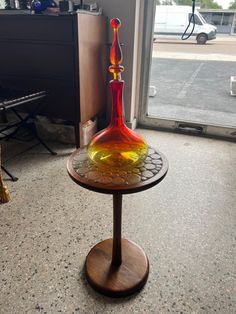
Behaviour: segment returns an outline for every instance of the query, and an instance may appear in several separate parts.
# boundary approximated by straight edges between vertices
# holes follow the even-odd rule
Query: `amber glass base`
[[[147,145],[139,135],[133,131],[123,126],[123,128],[117,127],[109,127],[100,132],[91,142],[88,147],[88,154],[90,159],[94,162],[100,164],[106,165],[112,167],[131,167],[137,164],[146,157],[148,148]]]

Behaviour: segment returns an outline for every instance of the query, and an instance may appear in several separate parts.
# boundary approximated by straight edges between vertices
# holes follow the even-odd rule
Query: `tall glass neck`
[[[111,119],[110,126],[124,126],[123,111],[123,93],[124,81],[113,80],[111,81],[110,82],[110,88],[112,96],[112,102]]]

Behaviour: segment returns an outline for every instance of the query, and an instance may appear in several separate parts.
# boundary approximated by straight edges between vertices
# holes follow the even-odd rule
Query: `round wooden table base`
[[[85,267],[86,278],[93,288],[102,294],[113,297],[122,297],[127,296],[137,291],[143,287],[147,280],[149,271],[149,263],[146,255],[140,247],[134,243],[126,239],[122,239],[121,243],[122,251],[122,262],[120,266],[112,265],[112,252],[113,240],[109,239],[99,243],[93,247],[86,258]]]

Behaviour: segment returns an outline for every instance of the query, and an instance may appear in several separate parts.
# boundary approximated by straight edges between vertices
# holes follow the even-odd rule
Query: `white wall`
[[[122,23],[122,25],[119,31],[120,37],[120,42],[124,44],[122,48],[123,54],[123,66],[125,67],[125,71],[122,75],[122,77],[125,81],[124,98],[125,117],[126,121],[130,122],[134,119],[135,112],[132,108],[134,104],[131,105],[132,100],[134,103],[134,98],[132,98],[132,88],[135,92],[136,88],[135,83],[135,77],[133,76],[134,50],[134,41],[135,25],[136,3],[137,0],[87,0],[83,3],[92,3],[97,2],[99,6],[103,8],[103,14],[108,17],[108,28],[109,26],[109,19],[116,17],[120,19]],[[110,28],[109,35],[109,42],[112,43],[112,31]],[[136,72],[135,76],[138,74]]]

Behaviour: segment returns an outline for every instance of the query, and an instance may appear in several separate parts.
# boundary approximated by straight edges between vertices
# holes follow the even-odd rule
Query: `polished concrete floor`
[[[7,167],[20,179],[16,182],[12,182],[4,175],[5,181],[11,193],[11,201],[0,206],[0,310],[0,314],[75,313],[211,313],[230,314],[236,312],[235,247],[236,234],[235,230],[236,214],[236,144],[225,141],[147,130],[139,130],[145,137],[150,145],[162,151],[169,160],[169,171],[165,179],[158,185],[144,192],[124,196],[123,223],[123,236],[139,244],[147,253],[150,263],[150,274],[145,287],[138,293],[127,298],[113,299],[98,294],[87,284],[83,270],[84,260],[90,248],[98,242],[112,236],[112,197],[89,191],[76,185],[69,177],[66,170],[67,159],[73,150],[72,146],[53,143],[53,148],[58,151],[58,156],[50,156],[40,145],[22,154],[21,152],[29,143],[18,144],[12,141],[3,145],[3,158]]]

